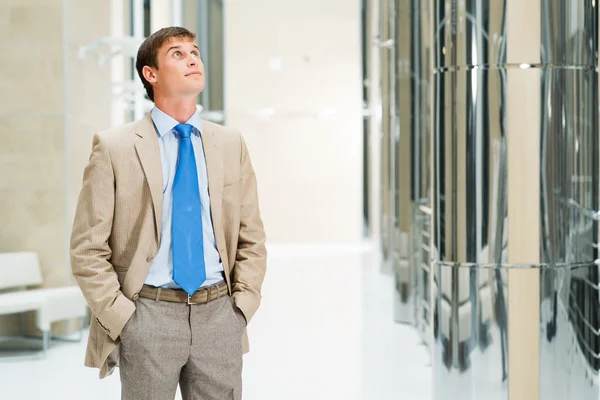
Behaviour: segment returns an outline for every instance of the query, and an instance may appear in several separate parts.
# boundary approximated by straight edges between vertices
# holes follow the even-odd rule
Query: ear
[[[151,83],[156,83],[157,81],[156,73],[154,69],[146,65],[147,66],[144,66],[142,70],[142,74],[147,81]]]

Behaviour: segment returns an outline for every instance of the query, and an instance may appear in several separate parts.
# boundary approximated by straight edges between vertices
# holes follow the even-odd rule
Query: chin
[[[204,85],[200,86],[196,85],[190,86],[192,85],[188,85],[181,93],[186,93],[187,96],[198,96],[204,89]]]

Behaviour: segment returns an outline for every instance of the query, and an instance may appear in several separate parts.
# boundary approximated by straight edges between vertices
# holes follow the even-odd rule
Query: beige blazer
[[[158,139],[150,113],[144,119],[119,127],[98,133],[94,136],[92,153],[85,171],[71,236],[71,264],[73,273],[93,314],[84,365],[100,369],[100,379],[110,375],[118,364],[119,334],[136,308],[135,302],[143,285],[151,263],[159,248],[162,217],[162,170]],[[259,212],[256,179],[245,143],[239,132],[208,122],[203,122],[202,138],[207,167],[211,212],[217,247],[224,267],[226,282],[236,304],[249,322],[258,308],[261,298],[261,288],[266,269],[265,233]],[[244,353],[248,351],[247,333],[243,334]]]

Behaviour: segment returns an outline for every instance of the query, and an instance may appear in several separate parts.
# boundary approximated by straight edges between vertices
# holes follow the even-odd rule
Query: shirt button
[[[148,256],[146,260],[148,262],[152,262],[154,258],[153,256]]]

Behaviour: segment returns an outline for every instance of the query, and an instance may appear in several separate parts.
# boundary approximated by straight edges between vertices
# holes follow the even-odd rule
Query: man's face
[[[195,97],[203,90],[205,85],[204,66],[200,58],[199,50],[195,42],[189,39],[183,38],[174,38],[162,45],[158,52],[157,58],[158,64],[158,70],[152,69],[155,75],[154,87],[155,97],[159,96],[172,97]]]

